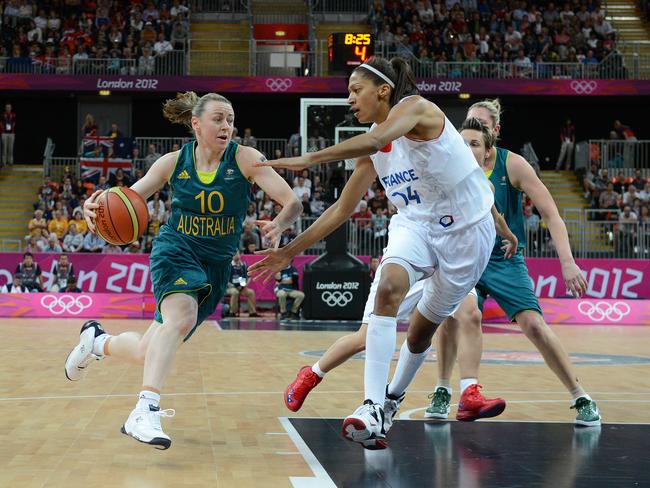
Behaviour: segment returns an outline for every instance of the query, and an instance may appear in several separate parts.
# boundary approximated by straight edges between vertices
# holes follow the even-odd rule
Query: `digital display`
[[[374,40],[372,34],[366,33],[333,33],[328,36],[328,48],[329,74],[342,74],[347,75],[352,70],[374,55]]]

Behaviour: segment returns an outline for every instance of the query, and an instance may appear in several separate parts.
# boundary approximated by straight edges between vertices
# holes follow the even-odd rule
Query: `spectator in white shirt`
[[[172,44],[165,38],[165,34],[162,32],[158,34],[158,39],[153,48],[155,53],[158,55],[163,55],[168,52],[173,50]]]
[[[623,199],[623,205],[629,205],[631,206],[636,198],[640,198],[640,197],[635,186],[631,184],[627,187],[627,191],[623,194],[622,201]]]
[[[84,238],[84,252],[93,252],[100,253],[106,244],[106,243],[102,238],[95,234],[91,232],[87,232]]]
[[[309,177],[309,171],[305,169],[301,173],[301,177],[303,178],[304,182],[304,186],[310,189],[311,192],[312,186],[312,182]],[[299,180],[299,176],[296,176],[293,181],[293,186],[297,186]]]
[[[76,224],[73,223],[69,225],[68,230],[63,242],[63,250],[66,252],[78,252],[82,250],[83,246],[83,235],[78,232]]]
[[[311,196],[311,192],[309,188],[305,186],[305,184],[304,177],[300,176],[298,178],[298,185],[294,186],[293,190],[299,200],[302,201],[303,199],[303,195],[305,194],[309,197]]]

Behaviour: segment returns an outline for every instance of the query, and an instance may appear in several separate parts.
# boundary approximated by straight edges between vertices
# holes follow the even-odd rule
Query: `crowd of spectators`
[[[646,254],[650,253],[650,177],[644,177],[641,169],[636,169],[634,177],[626,177],[624,172],[620,171],[615,175],[610,175],[610,171],[606,168],[599,168],[597,164],[592,163],[590,169],[583,178],[585,197],[589,203],[593,220],[603,222],[603,229],[609,239],[615,243],[620,255],[631,257],[642,252]]]
[[[138,0],[71,0],[64,2],[33,2],[29,0],[2,0],[0,4],[1,29],[0,34],[0,71],[28,72],[38,68],[41,72],[60,73],[91,73],[96,72],[129,75],[155,73],[157,60],[169,55],[170,51],[185,49],[189,34],[189,10],[186,0],[152,1],[142,2]]]
[[[370,14],[370,22],[376,31],[378,39],[386,44],[390,51],[418,56],[421,64],[444,62],[494,63],[511,62],[524,73],[536,63],[557,62],[596,64],[615,49],[616,31],[605,17],[599,0],[573,0],[561,3],[520,0],[420,0],[416,1],[376,0]]]

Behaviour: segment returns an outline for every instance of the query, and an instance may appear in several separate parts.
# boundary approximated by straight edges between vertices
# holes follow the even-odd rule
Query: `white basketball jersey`
[[[389,199],[398,208],[398,214],[391,219],[391,225],[397,224],[413,227],[421,227],[426,223],[428,230],[439,233],[463,229],[482,220],[488,214],[494,201],[488,180],[477,163],[471,150],[446,116],[442,134],[436,139],[425,141],[412,140],[403,135],[378,152],[370,156],[377,173]]]

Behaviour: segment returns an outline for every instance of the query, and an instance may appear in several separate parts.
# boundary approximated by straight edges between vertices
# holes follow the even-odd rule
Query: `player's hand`
[[[264,167],[283,168],[292,170],[296,171],[308,168],[313,165],[313,164],[307,156],[299,156],[301,157],[282,158],[274,160],[264,160],[254,163],[253,166],[258,167]]]
[[[100,189],[96,191],[86,200],[84,204],[83,211],[84,217],[89,229],[92,233],[96,233],[95,225],[94,220],[96,217],[95,208],[96,210],[99,206],[95,201],[98,196],[104,191]]]
[[[566,287],[567,290],[576,298],[580,297],[586,293],[587,287],[587,283],[578,266],[573,261],[573,263],[562,265],[562,272]]]
[[[509,259],[513,257],[517,252],[518,240],[516,236],[513,234],[507,239],[502,239],[502,243],[504,244],[501,248],[502,251],[504,251],[504,258]]]
[[[283,231],[277,224],[276,222],[267,220],[257,220],[253,223],[259,227],[262,239],[268,248],[278,248],[280,241],[280,237]]]
[[[265,256],[263,259],[251,265],[248,269],[248,275],[252,281],[257,281],[262,280],[262,283],[267,283],[275,274],[288,266],[291,260],[291,256],[289,256],[281,249],[265,249],[267,250],[258,251],[254,254]]]

